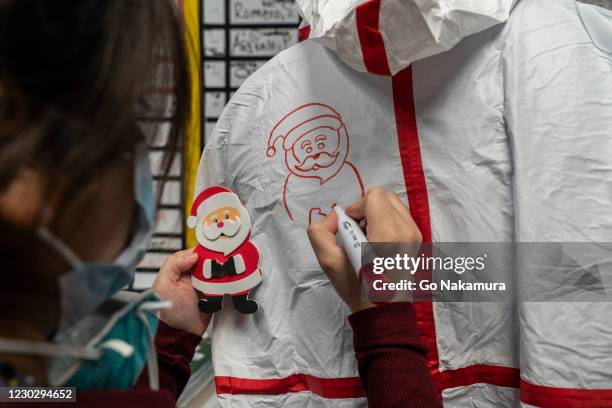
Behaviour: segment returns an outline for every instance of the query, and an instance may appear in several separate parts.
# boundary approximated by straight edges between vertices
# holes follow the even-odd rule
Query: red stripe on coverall
[[[393,77],[393,93],[399,149],[410,210],[411,214],[421,231],[424,243],[431,243],[431,226],[427,187],[422,162],[415,106],[412,71],[412,67],[408,67]],[[413,303],[413,308],[421,335],[423,340],[428,347],[427,362],[435,383],[440,392],[444,389],[470,385],[478,383],[484,383],[507,387],[518,387],[520,375],[519,370],[515,368],[490,365],[476,365],[458,369],[440,371],[436,337],[435,321],[432,302],[427,301]],[[431,279],[431,271],[422,271],[421,279]]]
[[[366,397],[359,377],[329,378],[322,378],[304,374],[295,374],[288,377],[277,379],[260,379],[219,376],[215,377],[216,391],[218,395],[281,395],[299,392],[309,392],[322,397],[332,399],[345,399]],[[437,385],[440,391],[445,389],[471,385],[479,383],[484,383],[507,387],[518,387],[519,379],[519,374],[517,369],[506,367],[486,365],[475,365],[460,369],[444,371],[434,376]]]
[[[304,374],[295,374],[288,377],[277,379],[254,379],[219,376],[215,377],[216,390],[217,394],[244,394],[267,395],[279,395],[283,394],[308,391],[325,398],[336,399],[356,398],[365,397],[365,392],[363,388],[359,377],[333,378],[322,378]]]
[[[307,40],[309,37],[311,29],[311,27],[307,25],[307,26],[300,27],[298,30],[298,36],[299,42],[301,42]]]
[[[612,407],[612,389],[580,389],[551,387],[533,384],[521,379],[520,382],[520,397],[521,401],[527,404],[544,408],[566,408],[579,407],[583,408],[598,407]]]
[[[362,52],[363,60],[364,64],[369,72],[374,74],[387,76],[391,75],[384,44],[383,38],[379,30],[380,0],[371,0],[356,7],[356,26]]]

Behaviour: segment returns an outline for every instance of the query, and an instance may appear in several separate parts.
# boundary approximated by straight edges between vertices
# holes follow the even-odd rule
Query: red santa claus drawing
[[[213,186],[202,191],[195,199],[187,223],[189,228],[194,228],[199,245],[195,250],[199,257],[192,275],[192,284],[201,294],[199,309],[204,313],[214,313],[221,309],[224,295],[230,295],[237,310],[247,315],[258,311],[258,303],[249,297],[250,291],[262,281],[262,274],[259,265],[259,252],[250,240],[251,220],[249,214],[236,195],[225,187]]]
[[[270,132],[267,153],[267,157],[273,157],[281,146],[285,153],[285,165],[289,173],[286,178],[283,190],[283,201],[286,212],[291,220],[301,215],[309,225],[318,217],[324,216],[332,209],[341,193],[343,199],[352,200],[364,195],[364,187],[358,169],[347,160],[349,149],[349,138],[347,129],[340,114],[328,105],[320,103],[310,103],[298,107],[283,117]]]

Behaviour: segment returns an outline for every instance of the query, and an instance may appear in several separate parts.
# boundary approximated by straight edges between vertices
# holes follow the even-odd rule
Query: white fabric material
[[[530,13],[527,7],[520,9],[526,34],[509,49],[520,69],[505,89],[508,101],[523,101],[512,104],[508,122],[515,156],[521,160],[515,171],[515,202],[521,212],[515,223],[516,239],[528,241],[612,242],[612,215],[605,208],[610,206],[612,195],[612,136],[612,58],[608,50],[612,42],[612,11],[571,2],[560,2],[538,17]],[[520,309],[521,345],[521,370],[523,378],[532,383],[572,388],[612,388],[612,324],[612,303],[524,303]],[[609,268],[600,268],[601,277],[609,289],[612,277]],[[533,113],[532,106],[546,107]],[[550,24],[557,24],[554,31]]]
[[[507,22],[464,39],[450,51],[421,60],[413,65],[414,98],[434,241],[506,242],[511,241],[612,241],[612,159],[612,61],[607,49],[612,42],[612,23],[608,12],[568,0],[525,0],[518,3]],[[357,376],[346,309],[319,268],[305,234],[311,209],[327,212],[333,203],[346,204],[359,196],[354,175],[360,176],[365,187],[382,186],[408,200],[398,145],[391,79],[354,71],[316,42],[308,41],[283,52],[248,79],[230,101],[205,147],[196,190],[219,183],[232,189],[246,205],[253,219],[252,238],[262,254],[260,263],[268,277],[253,293],[262,308],[253,316],[243,316],[225,308],[215,316],[213,338],[215,375],[262,379],[280,378],[300,373],[329,378]],[[441,371],[483,364],[520,368],[524,379],[534,384],[574,388],[612,388],[611,304],[544,304],[439,303],[434,305]],[[329,183],[309,184],[311,180],[295,178],[290,191],[284,191],[289,173],[282,155],[266,156],[269,132],[286,113],[301,105],[314,102],[327,104],[339,112],[350,136],[347,163]],[[306,392],[275,396],[221,395],[221,406],[345,407],[365,406],[365,400],[334,400]],[[445,406],[519,406],[517,391],[488,384],[444,390]],[[297,218],[289,220],[284,202],[290,201]],[[611,272],[601,271],[605,280]]]
[[[413,62],[449,50],[465,37],[506,21],[516,0],[380,0],[379,30],[383,38],[390,70],[393,75],[408,66]],[[368,2],[364,0],[296,0],[302,14],[311,27],[309,38],[318,39],[325,45],[336,51],[344,61],[357,70],[365,71],[357,28],[356,7]]]
[[[306,408],[324,407],[329,408],[352,408],[367,407],[365,399],[353,400],[348,400],[328,399],[304,392],[299,392],[290,394],[278,395],[222,395],[218,397],[218,402],[222,407],[241,408],[283,408],[287,407]]]
[[[518,404],[513,405],[508,402],[505,406],[502,402],[519,401],[518,389],[503,387],[498,387],[487,384],[475,384],[467,387],[459,387],[446,390],[443,392],[444,408],[464,408],[468,407],[489,408],[498,408],[502,406],[512,407]]]

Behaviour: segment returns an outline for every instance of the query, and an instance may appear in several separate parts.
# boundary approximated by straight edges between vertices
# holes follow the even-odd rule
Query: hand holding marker
[[[345,250],[358,279],[360,279],[360,272],[362,268],[361,245],[363,243],[368,243],[367,239],[363,232],[355,220],[346,215],[344,210],[341,206],[337,205],[333,208],[338,217],[338,229],[337,238],[338,242]]]
[[[358,224],[355,220],[347,215],[341,206],[335,204],[334,209],[338,217],[338,224],[337,241],[344,249],[355,272],[356,277],[361,282],[363,278],[368,289],[366,290],[368,299],[375,299],[381,302],[386,302],[392,300],[395,294],[394,291],[385,290],[379,291],[374,290],[373,284],[376,279],[384,282],[388,282],[386,275],[375,275],[372,271],[372,263],[363,260],[362,252],[365,248],[362,247],[362,243],[368,243],[367,238]]]

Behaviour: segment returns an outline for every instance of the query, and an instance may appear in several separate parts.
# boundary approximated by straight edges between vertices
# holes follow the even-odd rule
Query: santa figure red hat
[[[213,186],[202,191],[194,200],[190,215],[187,220],[188,227],[195,229],[196,237],[199,244],[194,251],[198,254],[198,260],[192,274],[192,284],[202,295],[199,304],[200,310],[205,313],[213,313],[221,309],[223,296],[230,295],[237,310],[245,314],[254,313],[258,308],[257,302],[248,297],[250,291],[262,281],[262,275],[259,266],[259,252],[250,240],[251,218],[236,194],[221,186]]]
[[[214,186],[206,189],[196,196],[196,198],[192,204],[190,215],[187,220],[187,224],[189,228],[195,228],[197,223],[198,214],[206,214],[219,205],[217,204],[225,204],[229,203],[238,206],[242,205],[238,197],[227,188],[220,186]]]

